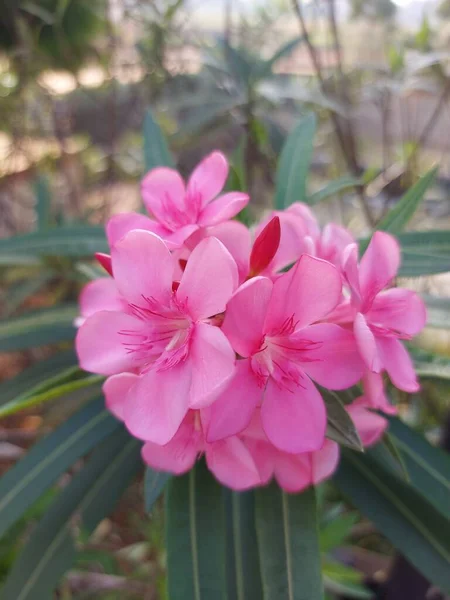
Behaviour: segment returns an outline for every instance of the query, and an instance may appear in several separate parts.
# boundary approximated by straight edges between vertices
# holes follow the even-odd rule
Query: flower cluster
[[[399,269],[400,250],[394,237],[377,231],[360,261],[352,233],[332,223],[321,230],[308,206],[298,203],[268,216],[253,233],[232,218],[248,203],[248,196],[238,191],[219,195],[227,179],[228,165],[223,155],[216,151],[201,162],[186,184],[175,170],[158,167],[147,174],[142,183],[142,196],[151,217],[134,213],[115,215],[106,226],[111,255],[96,255],[110,276],[89,283],[81,293],[81,325],[75,342],[82,369],[108,376],[103,388],[109,410],[124,423],[132,435],[144,441],[142,455],[146,463],[156,469],[180,474],[189,470],[203,453],[209,469],[222,484],[238,490],[263,485],[274,477],[285,491],[296,492],[333,474],[339,459],[339,445],[326,438],[327,413],[318,385],[329,390],[343,390],[360,383],[364,393],[346,408],[365,446],[377,442],[388,422],[377,411],[395,413],[384,392],[384,373],[401,390],[414,393],[419,387],[412,363],[402,341],[409,339],[424,327],[426,316],[422,300],[410,290],[390,287]]]

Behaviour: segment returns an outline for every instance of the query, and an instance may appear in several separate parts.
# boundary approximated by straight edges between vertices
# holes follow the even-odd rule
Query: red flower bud
[[[111,256],[107,254],[101,253],[95,253],[95,257],[99,264],[107,271],[109,275],[113,275],[112,271]]]
[[[274,257],[279,247],[281,233],[280,220],[278,216],[275,216],[265,227],[254,242],[250,258],[250,277],[254,277],[263,271],[270,263]]]

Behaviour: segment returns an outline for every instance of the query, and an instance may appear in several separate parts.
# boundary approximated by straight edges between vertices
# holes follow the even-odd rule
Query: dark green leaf
[[[450,231],[440,230],[435,231],[409,232],[399,234],[398,237],[401,247],[402,253],[402,261],[398,276],[409,277],[445,272],[450,271]]]
[[[61,493],[35,529],[24,550],[16,562],[2,590],[1,600],[41,600],[52,597],[52,593],[61,578],[74,562],[76,557],[78,531],[84,534],[92,532],[100,521],[111,513],[120,497],[131,480],[141,467],[139,442],[131,438],[126,431],[122,430],[113,434],[101,444],[87,464]]]
[[[413,358],[414,359],[415,369],[418,375],[422,378],[426,378],[450,380],[450,358],[446,356],[440,355],[414,347],[409,347],[409,351]]]
[[[254,71],[254,75],[256,80],[260,80],[273,75],[273,69],[276,63],[283,58],[289,56],[301,42],[305,41],[304,40],[303,36],[300,36],[291,40],[282,46],[273,54],[271,58],[258,64],[258,65]]]
[[[46,176],[39,174],[34,183],[34,189],[36,197],[37,229],[41,231],[47,229],[50,223],[51,205],[51,194],[48,180]]]
[[[446,329],[450,328],[450,298],[445,298],[423,294],[422,297],[426,304],[427,308],[427,326],[437,328]]]
[[[53,270],[49,269],[42,269],[42,271],[35,277],[30,278],[23,281],[8,290],[5,302],[5,307],[3,313],[3,317],[8,317],[12,314],[29,298],[34,295],[45,285],[52,280],[55,274]]]
[[[77,460],[88,452],[99,442],[120,426],[117,422],[104,408],[104,398],[98,398],[80,410],[50,435],[39,442],[28,452],[26,456],[7,472],[0,480],[0,536],[55,482],[55,480]]]
[[[362,444],[355,426],[350,416],[336,393],[321,388],[322,396],[326,405],[327,413],[327,430],[326,434],[328,438],[333,440],[340,444],[362,452],[363,448]]]
[[[146,511],[149,512],[154,504],[161,494],[170,476],[169,473],[154,471],[148,467],[146,469],[144,484],[144,498]]]
[[[390,418],[390,427],[389,431],[404,461],[413,485],[439,510],[450,519],[450,456],[439,448],[433,446],[421,435],[403,423],[397,418]]]
[[[358,509],[371,520],[380,532],[387,537],[398,550],[426,577],[435,585],[446,591],[450,591],[450,573],[448,566],[450,559],[450,522],[412,486],[408,484],[367,455],[344,451],[339,468],[334,478],[339,488]]]
[[[109,252],[103,227],[85,225],[81,226],[66,226],[56,227],[46,231],[39,231],[0,240],[0,264],[22,264],[24,258],[32,263],[36,261],[36,256],[88,257],[93,256],[95,252]]]
[[[255,524],[254,504],[255,500],[253,491],[242,493],[233,492],[229,490],[224,490],[225,498],[227,519],[226,523],[227,543],[228,598],[233,600],[262,599],[262,587]]]
[[[402,231],[412,217],[419,205],[423,199],[426,192],[433,182],[435,178],[438,169],[437,167],[432,169],[426,174],[418,180],[416,184],[408,190],[404,196],[400,199],[396,205],[377,225],[377,230],[381,230],[396,234]]]
[[[165,138],[160,127],[153,117],[152,112],[148,110],[145,117],[143,129],[144,141],[144,155],[145,167],[147,171],[159,166],[173,167],[173,161]]]
[[[255,492],[256,500],[256,526],[263,584],[263,600],[322,600],[323,596],[315,494],[314,488],[310,488],[300,494],[292,495],[285,494],[275,483],[267,487],[259,489]]]
[[[355,583],[338,581],[328,576],[326,572],[324,572],[324,581],[325,589],[340,597],[351,598],[357,600],[370,600],[375,598],[374,593],[360,585]]]
[[[391,432],[385,432],[381,441],[376,447],[370,450],[370,454],[373,458],[375,456],[375,452],[379,451],[379,454],[384,453],[383,462],[392,468],[393,472],[404,479],[407,483],[411,481],[409,472],[401,454],[397,446],[396,441],[390,433]],[[389,459],[387,456],[389,453]]]
[[[352,529],[358,520],[358,515],[354,513],[339,515],[339,516],[328,523],[320,529],[319,537],[320,549],[322,553],[327,553],[344,543],[349,538]]]
[[[300,121],[288,137],[283,148],[279,161],[276,174],[276,184],[275,205],[277,209],[281,210],[290,206],[293,202],[300,201],[304,201],[307,197],[307,180],[314,147],[314,140],[317,124],[316,116],[312,113],[299,120]]]
[[[227,591],[226,572],[225,507],[223,490],[206,468],[203,462],[199,462],[188,474],[170,479],[166,491],[166,543],[168,566],[168,594],[171,600],[207,600],[212,599],[225,600]]]
[[[328,184],[323,188],[313,193],[306,199],[306,203],[310,205],[314,205],[326,199],[331,198],[340,192],[361,184],[360,180],[354,177],[348,175],[344,175]]]
[[[7,352],[45,345],[63,341],[68,341],[73,339],[75,335],[75,328],[73,324],[75,318],[79,312],[77,304],[68,304],[21,315],[22,316],[16,318],[0,321],[0,352]]]
[[[233,48],[226,40],[222,40],[221,44],[229,72],[235,80],[236,84],[246,89],[252,75],[252,65],[248,62],[243,50]]]

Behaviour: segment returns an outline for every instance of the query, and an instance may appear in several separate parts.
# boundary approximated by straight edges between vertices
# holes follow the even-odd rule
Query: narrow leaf
[[[415,369],[418,375],[422,378],[450,380],[450,358],[446,356],[440,355],[414,347],[409,347],[409,350],[414,360]]]
[[[104,398],[99,398],[84,407],[78,412],[67,420],[64,424],[34,446],[25,457],[0,478],[0,536],[25,513],[28,508],[77,460],[91,450],[94,446],[119,427],[118,423],[104,408]]]
[[[34,183],[34,189],[36,197],[37,229],[41,231],[47,229],[50,223],[51,199],[51,194],[48,179],[45,175],[38,175]]]
[[[291,40],[279,48],[270,58],[265,61],[261,62],[255,70],[255,79],[259,80],[273,75],[273,69],[278,61],[292,54],[292,53],[304,40],[302,35]]]
[[[60,579],[75,561],[77,549],[77,538],[81,534],[91,533],[102,519],[110,514],[128,484],[141,467],[139,441],[130,438],[126,431],[122,430],[115,433],[101,444],[87,464],[61,493],[36,528],[9,575],[3,588],[0,598],[4,600],[39,600],[52,597],[52,593]]]
[[[387,231],[393,233],[398,233],[402,231],[414,214],[423,199],[426,192],[433,182],[439,168],[435,167],[418,180],[416,184],[408,190],[404,196],[400,199],[396,205],[377,225],[377,230]]]
[[[347,175],[345,175],[331,182],[323,188],[313,193],[306,199],[306,203],[312,206],[326,199],[328,199],[345,190],[356,187],[361,184],[360,180],[354,177]]]
[[[402,261],[398,276],[409,277],[445,272],[450,271],[450,231],[440,230],[435,231],[411,232],[402,233],[398,235],[402,253]]]
[[[426,577],[435,585],[446,591],[450,591],[450,573],[448,566],[450,559],[450,522],[412,486],[405,482],[367,455],[357,454],[350,451],[345,451],[334,480],[344,495],[366,516],[370,519],[381,533],[386,536],[399,551]]]
[[[263,600],[322,600],[323,594],[316,508],[315,491],[311,488],[298,495],[289,495],[280,490],[276,484],[256,490],[256,525],[263,583]]]
[[[173,167],[173,161],[165,138],[160,127],[153,117],[152,112],[148,110],[145,117],[143,129],[144,145],[144,155],[145,167],[147,171],[159,166],[164,166]]]
[[[426,304],[427,308],[427,326],[435,328],[446,329],[450,329],[450,298],[446,298],[423,294],[422,297]]]
[[[314,138],[317,125],[316,116],[312,113],[302,119],[289,135],[284,145],[278,164],[276,176],[276,185],[275,204],[277,209],[281,210],[290,206],[293,202],[300,201],[304,201],[307,197],[307,180],[314,147]]]
[[[166,544],[168,563],[168,593],[171,600],[208,600],[212,598],[219,600],[225,600],[227,591],[226,570],[225,509],[223,490],[209,472],[203,462],[199,462],[188,474],[173,478],[169,481],[166,492]]]
[[[327,430],[326,434],[328,438],[333,440],[340,444],[361,452],[363,451],[363,447],[355,426],[351,418],[337,394],[328,390],[322,388],[321,391],[327,410]]]
[[[148,467],[146,469],[144,483],[144,492],[145,508],[148,513],[161,494],[166,484],[170,477],[169,473],[154,471]]]

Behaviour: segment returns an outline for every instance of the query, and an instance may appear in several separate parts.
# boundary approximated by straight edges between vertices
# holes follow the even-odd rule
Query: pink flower
[[[363,367],[351,332],[330,324],[312,324],[322,319],[336,306],[341,296],[341,278],[335,267],[328,263],[304,254],[294,267],[275,281],[262,277],[250,279],[238,289],[228,304],[222,330],[228,337],[237,354],[245,358],[237,363],[235,375],[224,392],[211,408],[211,414],[206,437],[210,442],[236,434],[247,427],[257,406],[261,404],[262,426],[270,442],[281,450],[296,453],[318,450],[323,444],[326,425],[326,410],[320,394],[311,380],[332,389],[344,389],[354,384],[360,379]]]
[[[412,362],[405,348],[400,340],[408,340],[421,331],[426,322],[426,310],[423,302],[415,292],[401,288],[385,289],[392,281],[396,275],[400,264],[400,250],[397,241],[389,234],[379,231],[374,235],[359,265],[356,246],[352,245],[347,248],[344,259],[344,273],[350,292],[350,299],[344,302],[328,319],[335,322],[352,324],[359,351],[367,369],[364,382],[367,397],[374,407],[392,411],[385,399],[380,373],[385,370],[396,387],[407,392],[417,392],[419,386]]]
[[[135,229],[147,230],[157,234],[173,247],[179,247],[195,232],[201,229],[221,224],[232,218],[244,208],[249,200],[249,195],[239,192],[230,192],[219,196],[228,176],[228,164],[226,158],[219,152],[215,151],[209,155],[195,168],[186,185],[177,170],[165,167],[159,167],[152,170],[143,178],[141,189],[145,206],[153,218],[135,213],[126,213],[113,216],[107,224],[107,237],[111,247],[129,231]]]
[[[133,230],[112,248],[112,267],[115,287],[110,282],[113,305],[90,315],[78,331],[76,345],[80,366],[90,372],[127,378],[132,374],[138,375],[127,395],[123,418],[130,432],[139,438],[161,444],[167,443],[174,435],[189,409],[206,406],[215,400],[233,374],[235,366],[235,355],[225,335],[215,324],[215,316],[223,312],[229,299],[236,287],[238,278],[236,265],[230,254],[216,238],[208,238],[202,241],[191,254],[179,284],[173,284],[175,260],[164,242],[157,236],[147,231]],[[101,283],[99,293],[104,291],[105,283]]]

